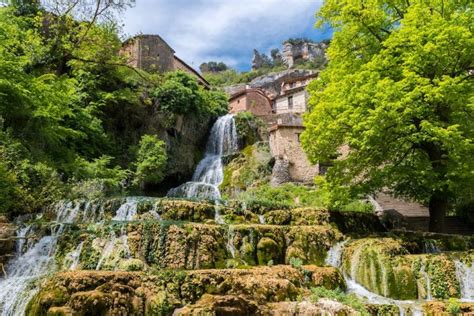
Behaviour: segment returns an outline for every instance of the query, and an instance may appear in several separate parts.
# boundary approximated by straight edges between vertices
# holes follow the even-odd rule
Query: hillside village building
[[[158,35],[139,35],[129,39],[124,42],[120,53],[128,59],[128,65],[132,66],[132,67],[152,72],[167,72],[179,70],[185,71],[195,77],[201,85],[208,89],[210,85],[198,72],[175,55],[175,51]]]
[[[281,85],[281,94],[275,98],[274,105],[274,111],[276,114],[289,113],[302,113],[306,112],[307,108],[308,98],[309,96],[306,90],[306,87],[312,79],[313,79],[318,75],[316,74],[310,75],[298,78],[291,78],[284,81]]]
[[[229,113],[235,114],[241,112],[248,111],[259,117],[270,115],[273,113],[272,102],[262,89],[255,89],[245,88],[245,89],[234,94],[230,97],[229,102]]]
[[[315,176],[320,174],[319,165],[312,165],[307,158],[306,154],[303,150],[300,143],[300,134],[304,131],[304,127],[300,124],[296,125],[286,124],[276,124],[269,129],[269,139],[272,156],[276,159],[272,174],[272,184],[277,185],[283,183],[292,181],[297,182],[309,183],[313,182]]]

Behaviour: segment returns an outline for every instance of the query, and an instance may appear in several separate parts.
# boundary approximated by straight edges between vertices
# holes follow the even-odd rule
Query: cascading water
[[[105,262],[109,259],[112,254],[117,246],[119,240],[125,255],[128,259],[130,256],[130,250],[128,244],[128,240],[126,228],[128,224],[122,223],[120,230],[120,236],[117,238],[114,231],[111,232],[109,237],[106,242],[95,270],[100,270]],[[120,206],[112,220],[117,222],[125,222],[132,221],[137,214],[137,211],[139,199],[136,197],[128,197],[125,203]]]
[[[342,252],[344,248],[345,244],[349,241],[348,239],[337,243],[332,247],[330,249],[325,260],[325,264],[328,265],[338,268],[341,266],[342,256]]]
[[[461,292],[461,300],[468,302],[474,302],[474,262],[472,262],[470,266],[467,264],[458,260],[455,261],[456,275],[458,280],[460,284]]]
[[[426,300],[432,300],[431,287],[431,280],[427,272],[426,273],[426,268],[425,263],[422,263],[421,270],[420,268],[420,273],[422,276],[425,282],[426,292]]]
[[[233,115],[228,114],[221,117],[216,121],[211,130],[210,136],[207,143],[205,157],[199,163],[194,173],[192,180],[176,188],[171,189],[167,195],[171,197],[181,197],[217,200],[221,198],[219,187],[223,180],[223,168],[222,157],[235,152],[238,150],[237,135],[236,127]]]
[[[388,304],[395,305],[399,308],[400,316],[404,316],[407,310],[410,310],[412,316],[423,315],[423,310],[421,305],[419,302],[411,301],[405,301],[390,299],[372,292],[371,292],[355,281],[355,277],[357,270],[357,262],[360,256],[360,248],[353,254],[351,266],[351,276],[349,276],[345,273],[342,273],[346,282],[348,293],[354,293],[356,296],[365,298],[369,304]],[[342,262],[342,256],[345,245],[349,240],[345,240],[334,245],[328,252],[325,262],[326,264],[340,269]]]
[[[84,241],[77,241],[72,251],[66,254],[63,262],[58,265],[56,261],[56,251],[58,247],[58,242],[62,235],[68,232],[68,228],[71,224],[80,223],[99,223],[105,220],[103,205],[80,201],[63,201],[55,204],[53,208],[56,215],[49,228],[50,234],[45,236],[41,232],[35,225],[20,225],[16,235],[16,257],[11,260],[5,268],[5,277],[0,280],[0,316],[24,315],[27,304],[38,291],[38,282],[45,276],[57,270],[61,265],[65,269],[74,270],[80,267],[80,258],[84,245]],[[127,244],[126,223],[121,223],[120,237],[116,238],[115,232],[106,243],[99,261],[98,267],[102,266],[114,249],[118,239],[124,248],[125,255],[130,252]],[[127,198],[127,200],[117,210],[112,220],[119,222],[127,222],[134,219],[137,212],[137,205],[139,198]]]
[[[19,249],[17,257],[10,261],[6,268],[6,277],[0,281],[0,310],[2,316],[18,315],[22,315],[29,301],[37,291],[37,287],[34,283],[42,277],[56,269],[55,258],[55,252],[58,240],[65,230],[67,224],[73,223],[76,219],[80,208],[80,203],[66,202],[68,203],[58,203],[56,206],[57,214],[55,224],[51,229],[51,235],[42,237],[39,241],[23,253],[26,235],[29,229],[20,229],[18,235],[25,235],[17,241],[17,249]]]

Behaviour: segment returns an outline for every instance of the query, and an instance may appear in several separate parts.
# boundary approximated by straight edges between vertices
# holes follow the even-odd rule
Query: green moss
[[[281,257],[281,251],[280,247],[274,240],[267,237],[264,237],[258,242],[257,246],[257,250],[258,264],[261,265],[266,265],[270,260],[275,261],[273,262],[278,261]]]

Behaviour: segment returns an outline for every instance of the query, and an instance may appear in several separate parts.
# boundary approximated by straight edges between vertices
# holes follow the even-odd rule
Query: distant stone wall
[[[174,52],[159,36],[153,35],[142,35],[129,40],[125,43],[122,49],[122,54],[129,58],[129,64],[134,67],[149,71],[165,72],[174,70]]]
[[[314,177],[319,174],[319,166],[311,164],[302,148],[299,140],[300,134],[304,131],[304,127],[300,126],[280,126],[273,127],[270,131],[270,146],[272,155],[278,159],[288,160],[290,162],[289,171],[290,176],[293,181],[309,183],[313,181]]]

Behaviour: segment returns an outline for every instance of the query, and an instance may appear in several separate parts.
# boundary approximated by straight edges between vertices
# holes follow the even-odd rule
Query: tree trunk
[[[441,233],[445,232],[445,218],[448,205],[448,197],[444,193],[437,191],[431,197],[429,203],[429,214],[430,212],[429,231],[432,232],[436,232]]]

